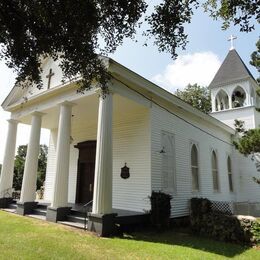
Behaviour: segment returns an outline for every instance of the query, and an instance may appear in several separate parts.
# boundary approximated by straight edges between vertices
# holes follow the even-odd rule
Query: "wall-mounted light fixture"
[[[159,153],[164,154],[166,153],[165,148],[164,146],[163,146]]]

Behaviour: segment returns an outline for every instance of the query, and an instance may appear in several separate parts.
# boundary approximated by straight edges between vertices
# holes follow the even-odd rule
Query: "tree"
[[[15,157],[14,167],[14,171],[13,186],[15,190],[21,190],[23,177],[25,162],[27,151],[27,145],[20,145],[17,150],[17,154]],[[37,189],[40,189],[43,184],[45,180],[46,169],[47,161],[48,147],[45,145],[40,145],[40,149],[38,161],[37,183]]]
[[[43,185],[45,180],[46,172],[47,163],[48,147],[45,145],[40,145],[40,150],[38,162],[38,166],[37,183],[37,189],[40,189]]]
[[[244,121],[239,120],[235,120],[235,124],[236,132],[240,134],[237,138],[233,143],[236,149],[242,154],[247,157],[250,156],[253,161],[255,161],[257,171],[260,171],[260,128],[245,130],[244,123]],[[260,184],[260,178],[254,177],[253,176],[253,180],[257,183]]]
[[[106,90],[106,83],[109,76],[103,63],[98,54],[106,55],[115,51],[118,46],[122,44],[124,38],[134,38],[137,29],[141,24],[141,18],[145,16],[144,22],[149,26],[143,33],[149,38],[153,38],[160,51],[167,51],[176,59],[178,48],[185,48],[188,41],[184,28],[185,24],[190,23],[195,8],[201,8],[215,19],[219,18],[223,19],[223,28],[227,28],[232,23],[240,25],[241,31],[247,32],[254,29],[253,20],[259,20],[260,8],[259,0],[240,0],[236,1],[220,0],[206,0],[202,1],[196,0],[164,0],[159,4],[153,7],[153,11],[149,14],[146,13],[149,1],[139,0],[62,0],[37,0],[33,1],[27,0],[1,0],[0,5],[0,44],[1,48],[0,59],[4,59],[9,67],[17,71],[17,82],[24,86],[34,83],[41,89],[42,85],[40,74],[41,70],[41,62],[44,57],[49,56],[55,60],[60,59],[60,66],[63,72],[64,79],[70,80],[80,74],[82,78],[79,90],[89,88],[92,80],[96,79],[102,88]]]
[[[208,114],[211,110],[211,99],[210,92],[208,87],[203,87],[196,84],[192,85],[190,84],[183,89],[185,90],[179,90],[178,88],[175,94],[175,95],[188,103],[194,107],[202,111],[203,112]]]
[[[18,147],[17,151],[17,155],[15,156],[14,167],[13,188],[16,190],[21,190],[22,183],[24,170],[25,158],[26,160],[27,145],[22,145]]]
[[[257,80],[256,80],[260,86],[260,39],[259,39],[256,44],[256,51],[254,51],[251,55],[251,59],[250,64],[256,68],[259,74],[259,76]]]

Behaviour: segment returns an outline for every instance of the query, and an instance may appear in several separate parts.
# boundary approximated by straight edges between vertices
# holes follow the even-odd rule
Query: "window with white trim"
[[[231,160],[230,156],[228,156],[227,161],[228,177],[229,184],[229,188],[230,192],[233,192],[233,184],[232,171]]]
[[[191,165],[192,183],[192,190],[194,191],[198,191],[199,189],[199,171],[198,154],[198,150],[195,144],[193,144],[191,148]]]
[[[162,138],[161,143],[162,147],[160,152],[162,156],[162,177],[161,175],[162,190],[167,193],[167,192],[170,193],[174,191],[175,187],[175,162],[174,141],[174,135],[170,133],[164,132],[162,132]]]
[[[215,151],[212,151],[211,160],[212,168],[213,184],[213,190],[215,191],[219,191],[219,184],[218,175],[218,171],[217,156]]]

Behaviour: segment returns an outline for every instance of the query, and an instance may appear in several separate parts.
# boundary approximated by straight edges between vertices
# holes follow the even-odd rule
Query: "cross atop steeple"
[[[234,40],[238,38],[235,36],[231,35],[229,39],[227,40],[231,42],[231,45],[230,50],[236,49],[234,47]]]

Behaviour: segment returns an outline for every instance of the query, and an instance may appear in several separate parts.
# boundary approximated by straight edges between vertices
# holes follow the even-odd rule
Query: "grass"
[[[91,233],[72,229],[56,224],[45,222],[0,211],[0,259],[101,259],[215,259],[224,259],[228,258],[241,259],[260,259],[260,250],[232,244],[218,242],[185,234],[169,231],[164,233],[148,232],[129,234],[122,237],[108,238],[100,238]]]

